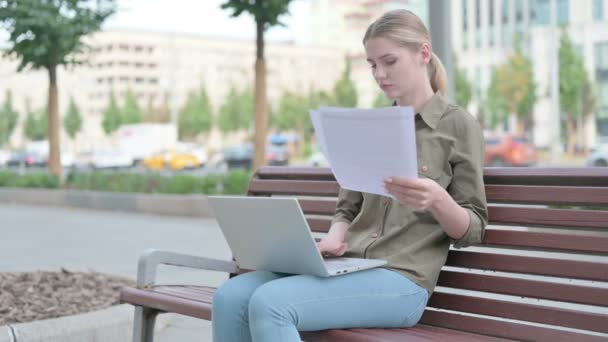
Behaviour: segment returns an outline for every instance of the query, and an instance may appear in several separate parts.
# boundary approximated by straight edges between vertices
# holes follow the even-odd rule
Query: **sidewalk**
[[[0,241],[0,271],[58,270],[62,267],[71,270],[92,270],[135,278],[138,258],[141,252],[149,248],[169,250],[230,260],[230,251],[219,229],[215,220],[125,213],[64,208],[0,204],[0,217],[2,217],[2,237]],[[191,342],[211,341],[210,323],[173,314],[168,327],[156,335],[155,342]],[[226,278],[225,274],[164,266],[160,268],[158,275],[159,281],[166,284],[179,283],[201,284],[216,286]]]

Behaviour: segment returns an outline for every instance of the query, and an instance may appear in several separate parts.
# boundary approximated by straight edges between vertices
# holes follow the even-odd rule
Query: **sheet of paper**
[[[394,176],[417,178],[417,162],[414,117],[414,113],[412,107],[391,107],[375,109],[358,109],[323,107],[311,115],[317,135],[323,137],[318,140],[341,187],[348,189],[388,196],[383,187],[383,182],[386,178]]]

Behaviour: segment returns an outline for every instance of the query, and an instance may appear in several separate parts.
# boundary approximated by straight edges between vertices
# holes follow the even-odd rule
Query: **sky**
[[[253,39],[255,35],[255,25],[252,17],[244,13],[239,18],[231,18],[229,10],[223,10],[219,7],[226,0],[117,0],[117,12],[104,23],[103,28],[115,28],[139,30],[158,32],[170,32],[209,35],[220,37],[242,38]],[[301,44],[306,44],[308,29],[306,25],[307,18],[310,14],[309,7],[310,0],[293,0],[290,6],[290,14],[283,16],[282,21],[288,26],[284,27],[271,28],[266,35],[268,41],[294,41]],[[4,46],[8,36],[6,31],[0,29],[0,41]]]

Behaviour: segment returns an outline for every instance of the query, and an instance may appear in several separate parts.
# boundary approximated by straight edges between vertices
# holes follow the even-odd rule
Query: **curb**
[[[88,209],[144,213],[165,215],[184,216],[204,218],[215,218],[208,203],[207,196],[200,195],[137,194],[72,190],[40,189],[0,188],[0,203],[10,203],[81,208]]]
[[[121,304],[105,309],[77,315],[61,317],[53,319],[14,324],[0,327],[0,342],[55,342],[98,341],[127,342],[132,341],[133,313],[135,308],[129,304]],[[164,315],[158,315],[155,331],[159,331],[167,326],[167,319],[163,319]]]

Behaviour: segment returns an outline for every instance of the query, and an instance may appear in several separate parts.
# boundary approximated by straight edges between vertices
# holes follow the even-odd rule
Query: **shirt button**
[[[421,168],[421,169],[423,172],[427,172],[428,171],[428,167],[425,165],[424,164]]]
[[[374,233],[370,236],[375,239],[376,238],[378,237],[378,234],[376,233]]]

